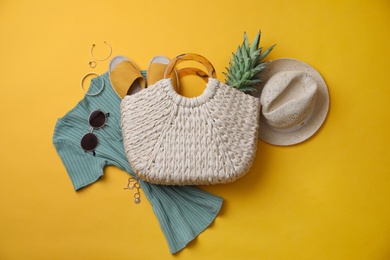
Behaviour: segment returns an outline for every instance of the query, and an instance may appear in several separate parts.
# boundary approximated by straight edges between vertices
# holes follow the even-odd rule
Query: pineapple
[[[262,47],[259,48],[259,45],[261,33],[259,30],[253,42],[249,45],[248,39],[246,34],[244,31],[244,40],[242,45],[238,47],[236,52],[230,60],[229,64],[229,68],[226,68],[227,72],[223,74],[226,76],[226,84],[238,89],[244,92],[251,92],[256,91],[256,85],[261,83],[260,73],[269,62],[261,62],[272,50],[276,44],[273,45],[266,50],[262,54]]]

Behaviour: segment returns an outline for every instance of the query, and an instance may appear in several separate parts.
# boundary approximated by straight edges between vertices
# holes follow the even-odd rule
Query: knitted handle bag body
[[[251,167],[256,152],[258,133],[260,104],[259,99],[244,93],[217,80],[215,70],[208,60],[198,54],[184,54],[178,56],[169,63],[165,72],[165,78],[135,94],[127,96],[121,102],[122,124],[122,130],[126,155],[136,175],[142,179],[155,184],[180,185],[203,185],[225,183],[231,182],[243,176]],[[177,64],[187,60],[194,60],[203,64],[207,69],[209,78],[204,91],[200,96],[189,98],[182,96],[175,91],[169,76]],[[205,73],[198,73],[195,68],[193,73],[204,77]]]

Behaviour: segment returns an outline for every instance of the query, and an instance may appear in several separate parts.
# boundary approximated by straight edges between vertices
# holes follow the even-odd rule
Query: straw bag
[[[155,184],[184,185],[206,185],[232,182],[241,177],[251,168],[257,145],[260,103],[259,99],[246,94],[217,80],[214,68],[208,60],[198,54],[184,54],[178,56],[169,63],[166,69],[164,79],[133,95],[127,96],[122,100],[121,107],[124,144],[127,157],[135,173],[142,179]],[[180,95],[173,88],[170,75],[178,63],[190,60],[198,61],[207,68],[209,78],[204,91],[200,96],[189,98]],[[199,73],[199,69],[184,69],[190,74],[207,75],[206,73]],[[179,71],[178,76],[187,74]]]

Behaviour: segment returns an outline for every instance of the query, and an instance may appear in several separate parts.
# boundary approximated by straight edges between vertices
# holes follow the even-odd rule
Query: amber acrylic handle
[[[203,79],[207,84],[209,76],[207,73],[200,69],[194,67],[190,67],[188,68],[183,68],[177,71],[178,77],[181,78],[188,75],[193,75],[198,76]]]
[[[207,69],[208,75],[209,77],[216,78],[216,72],[212,64],[204,57],[198,54],[190,53],[185,53],[187,54],[182,54],[173,59],[168,65],[165,71],[164,78],[169,78],[177,64],[178,64],[185,61],[196,61],[200,63]],[[193,69],[192,67],[190,71],[189,69],[190,74],[195,75],[199,75],[199,74],[196,73],[197,70],[192,70]],[[200,73],[200,75],[203,75],[204,75],[204,73]],[[192,73],[192,72],[196,72],[195,73],[196,74]],[[184,75],[184,71],[183,74]]]

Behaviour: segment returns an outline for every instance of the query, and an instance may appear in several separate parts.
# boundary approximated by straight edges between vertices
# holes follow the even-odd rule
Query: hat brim
[[[313,113],[309,121],[303,126],[295,131],[287,132],[279,132],[269,126],[266,122],[264,117],[261,112],[260,115],[259,138],[267,143],[275,145],[286,146],[300,143],[306,140],[316,133],[325,120],[329,109],[329,94],[327,86],[321,75],[311,66],[299,60],[288,58],[282,58],[271,61],[264,69],[262,76],[262,82],[259,89],[260,93],[267,82],[275,73],[285,71],[290,71],[292,70],[306,72],[314,79],[317,84],[317,94],[315,106]]]

